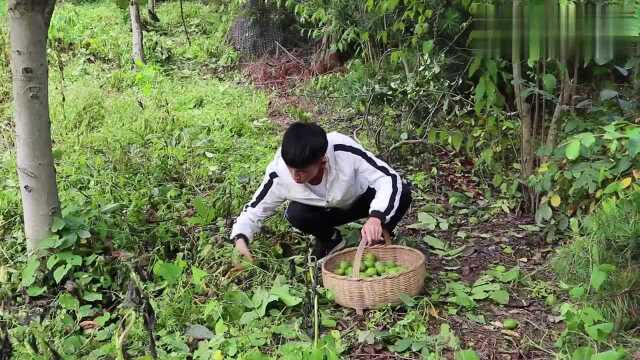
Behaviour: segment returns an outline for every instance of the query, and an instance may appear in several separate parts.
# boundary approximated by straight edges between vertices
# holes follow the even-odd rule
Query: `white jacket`
[[[294,201],[313,206],[347,208],[370,187],[375,188],[376,194],[370,206],[370,214],[380,218],[387,222],[395,213],[398,208],[403,185],[400,177],[390,166],[367,151],[350,137],[336,132],[327,134],[328,140],[326,175],[326,197],[322,198],[313,193],[306,184],[299,184],[294,181],[281,155],[279,148],[274,159],[268,166],[262,184],[237,218],[231,232],[231,238],[243,233],[250,241],[260,229],[263,220],[273,214],[279,205],[286,201]]]

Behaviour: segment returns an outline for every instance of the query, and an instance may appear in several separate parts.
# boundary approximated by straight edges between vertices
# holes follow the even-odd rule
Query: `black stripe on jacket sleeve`
[[[250,205],[250,207],[255,208],[259,205],[259,204],[267,195],[269,191],[273,185],[274,179],[278,177],[278,174],[275,172],[271,172],[269,175],[269,179],[264,185],[256,198]]]
[[[348,152],[360,157],[364,160],[370,165],[387,176],[391,177],[392,183],[392,192],[387,206],[383,213],[385,217],[390,215],[394,207],[395,201],[398,191],[398,180],[396,176],[386,167],[379,164],[374,161],[374,159],[361,149],[351,146],[343,144],[334,144],[334,151],[343,151]]]

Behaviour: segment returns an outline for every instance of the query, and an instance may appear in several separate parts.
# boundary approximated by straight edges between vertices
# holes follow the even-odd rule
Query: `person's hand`
[[[243,256],[246,260],[252,263],[254,260],[252,255],[245,240],[246,239],[244,239],[240,237],[235,240],[235,248],[239,254]]]
[[[381,240],[383,232],[382,224],[380,219],[375,217],[370,217],[366,222],[363,227],[361,231],[361,235],[363,240],[365,241],[368,246],[370,246]]]

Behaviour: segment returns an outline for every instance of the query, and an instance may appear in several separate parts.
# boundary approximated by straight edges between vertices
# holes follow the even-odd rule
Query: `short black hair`
[[[297,122],[290,125],[283,137],[281,152],[282,157],[287,166],[292,168],[301,169],[313,164],[319,160],[325,155],[328,145],[327,135],[323,128],[316,124],[312,123],[307,123]]]

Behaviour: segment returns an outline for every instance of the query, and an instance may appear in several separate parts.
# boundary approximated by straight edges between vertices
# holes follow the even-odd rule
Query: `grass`
[[[594,268],[606,264],[615,265],[615,270],[608,277],[601,290],[591,292],[590,301],[596,304],[608,318],[622,328],[632,328],[638,325],[640,309],[640,262],[638,261],[640,252],[640,194],[634,192],[625,199],[606,199],[597,210],[585,220],[584,230],[560,250],[553,263],[554,268],[563,281],[589,286]]]

